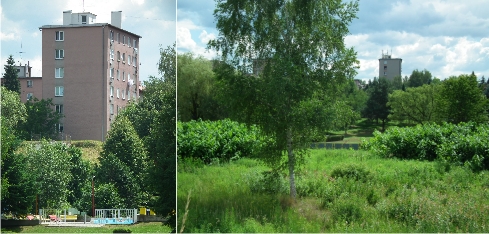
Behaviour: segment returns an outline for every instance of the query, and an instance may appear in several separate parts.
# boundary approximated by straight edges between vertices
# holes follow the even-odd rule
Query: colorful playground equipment
[[[95,209],[95,216],[91,219],[91,223],[96,224],[133,224],[137,222],[137,216],[138,214],[137,209]]]

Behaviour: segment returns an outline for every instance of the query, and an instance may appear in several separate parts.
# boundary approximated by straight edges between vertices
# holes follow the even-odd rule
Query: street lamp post
[[[95,211],[94,207],[95,209],[94,202],[94,177],[96,176],[93,176],[92,179],[92,217],[95,217]]]

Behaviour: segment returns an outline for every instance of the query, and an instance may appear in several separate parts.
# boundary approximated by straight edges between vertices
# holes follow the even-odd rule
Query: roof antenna
[[[21,42],[21,51],[17,52],[20,54],[20,59],[21,61],[20,60],[19,63],[21,67],[23,65],[21,64],[22,58],[22,54],[27,52],[22,51],[22,40]]]
[[[83,12],[85,12],[84,4],[84,0],[83,1]]]

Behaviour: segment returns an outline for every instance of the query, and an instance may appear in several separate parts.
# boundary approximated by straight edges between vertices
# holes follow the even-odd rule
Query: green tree
[[[487,111],[489,107],[489,100],[483,95],[478,87],[477,77],[474,75],[465,75],[465,74],[457,77],[453,76],[443,81],[441,87],[439,94],[437,97],[437,105],[439,105],[440,109],[438,118],[443,121],[454,123],[467,122],[471,121],[478,122],[483,122],[488,120],[488,115]]]
[[[91,190],[91,179],[94,174],[94,172],[90,162],[82,158],[82,152],[80,148],[74,147],[68,147],[68,154],[70,158],[70,173],[72,177],[68,184],[68,195],[67,200],[70,205],[78,209],[86,211],[91,209],[84,209],[83,202],[83,193]]]
[[[220,83],[224,86],[229,105],[235,117],[248,123],[256,123],[267,133],[275,137],[276,142],[267,161],[277,168],[283,152],[287,150],[287,162],[283,165],[289,168],[290,197],[296,198],[295,175],[296,164],[307,152],[307,143],[311,138],[310,133],[327,121],[322,114],[326,106],[331,104],[340,87],[349,77],[353,77],[355,73],[354,69],[358,64],[355,51],[344,46],[344,37],[349,33],[348,25],[356,16],[358,9],[358,2],[341,3],[337,1],[303,1],[299,0],[285,1],[230,1],[216,0],[216,7],[214,14],[219,34],[218,38],[209,42],[209,47],[217,50],[225,64],[218,66],[222,71],[217,74]],[[249,76],[252,70],[256,76]]]
[[[390,112],[390,107],[387,105],[390,86],[389,80],[388,82],[386,78],[382,77],[377,80],[376,77],[368,89],[369,97],[367,101],[367,106],[363,115],[372,120],[378,121],[380,119],[382,122],[382,131],[386,130],[385,129],[385,125],[388,120],[388,116]]]
[[[43,140],[37,145],[28,144],[27,147],[26,153],[29,159],[29,168],[31,173],[36,176],[36,184],[39,197],[39,207],[48,208],[67,208],[68,206],[69,184],[73,177],[70,171],[71,168],[69,150],[70,147],[62,143],[50,142]]]
[[[161,100],[162,105],[159,106],[159,111],[154,120],[151,127],[150,137],[146,142],[150,162],[148,182],[150,190],[156,199],[153,208],[157,213],[163,215],[172,214],[176,209],[176,111],[176,86],[175,79],[161,79],[159,92],[151,93],[150,95],[157,95]],[[161,54],[162,57],[160,61],[168,60],[175,61],[175,46],[166,48],[166,52]],[[160,67],[160,74],[166,74],[175,76],[176,73],[175,66],[169,66],[167,67]],[[175,216],[171,216],[167,223],[175,228],[176,222]]]
[[[402,77],[400,76],[395,76],[391,82],[392,91],[393,90],[402,90],[402,88],[404,84],[402,80]]]
[[[125,116],[119,115],[112,124],[107,139],[104,143],[102,152],[100,158],[100,165],[97,169],[97,175],[96,177],[97,183],[113,183],[117,189],[120,197],[124,200],[124,204],[126,208],[135,208],[146,203],[148,199],[147,194],[147,187],[145,182],[148,168],[147,158],[147,154],[142,141],[137,134],[129,119]]]
[[[180,54],[176,57],[178,57],[177,77],[178,81],[178,106],[177,104],[179,120],[184,122],[188,121],[201,119],[206,120],[214,120],[219,119],[220,115],[218,111],[219,108],[214,97],[215,89],[214,74],[212,70],[212,62],[201,56],[196,56],[189,52],[190,53]]]
[[[162,77],[150,77],[149,81],[145,83],[146,88],[144,97],[141,102],[133,103],[124,110],[119,116],[126,116],[130,121],[134,127],[138,135],[143,141],[148,157],[148,166],[147,170],[149,175],[144,182],[147,186],[148,192],[152,196],[147,205],[159,214],[164,216],[176,209],[175,190],[176,192],[176,160],[175,158],[176,142],[175,134],[176,122],[176,51],[175,44],[160,50],[159,73]],[[167,222],[171,225],[176,225],[174,217]]]
[[[407,86],[410,87],[418,87],[423,85],[424,84],[430,84],[432,81],[432,77],[431,73],[427,70],[419,71],[416,69],[415,71],[414,69],[407,82]]]
[[[412,121],[419,124],[423,124],[429,122],[434,122],[436,114],[436,92],[440,85],[428,85],[426,84],[419,87],[409,88],[405,91],[400,90],[396,90],[391,94],[389,96],[389,100],[387,105],[392,109],[388,119],[403,121]]]
[[[17,70],[15,67],[15,62],[12,55],[11,54],[7,60],[7,65],[4,66],[5,73],[4,76],[5,81],[4,85],[7,89],[8,90],[16,92],[18,94],[20,94],[21,89],[20,82],[18,78],[18,75]]]
[[[26,108],[24,104],[20,100],[19,95],[13,91],[8,90],[7,88],[2,86],[0,94],[1,96],[1,124],[11,131],[15,131],[18,125],[20,125],[26,120],[27,114]]]
[[[52,99],[42,99],[40,100],[34,97],[34,100],[28,100],[25,104],[27,112],[27,118],[25,122],[19,127],[20,131],[22,131],[21,138],[26,140],[30,140],[32,134],[40,134],[44,137],[50,139],[54,139],[57,132],[55,125],[60,123],[60,121],[63,116],[62,114],[55,111],[54,108],[54,104],[52,103]]]
[[[17,155],[14,153],[19,146],[20,142],[16,134],[17,125],[21,124],[26,119],[26,112],[25,105],[21,102],[18,94],[13,91],[7,90],[7,88],[2,86],[0,91],[1,99],[0,97],[1,114],[0,118],[1,136],[1,172],[1,181],[2,189],[1,191],[2,207],[7,207],[6,199],[9,197],[9,187],[13,182],[15,184],[17,179],[9,179],[9,175],[17,176],[22,174],[22,172],[12,174],[12,170],[10,168],[20,167],[22,165],[17,165],[14,163],[22,163],[22,159],[16,159]]]
[[[5,191],[2,186],[2,200],[1,204],[2,208],[2,213],[9,212],[13,214],[22,214],[22,215],[33,212],[33,205],[35,202],[37,192],[36,181],[35,183],[36,176],[29,167],[31,160],[30,158],[23,154],[18,154],[3,151],[3,147],[4,141],[2,132],[2,184],[5,178],[8,182],[8,186]],[[2,125],[2,130],[5,128]]]

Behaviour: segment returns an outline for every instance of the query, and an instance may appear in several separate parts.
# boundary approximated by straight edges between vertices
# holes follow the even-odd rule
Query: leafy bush
[[[336,178],[341,178],[352,179],[356,181],[361,181],[365,182],[369,180],[370,176],[371,176],[369,171],[363,166],[354,164],[349,164],[351,165],[341,166],[337,167],[333,169],[331,173],[331,177]]]
[[[444,123],[440,125],[434,124],[418,125],[414,127],[393,127],[389,129],[384,133],[376,131],[373,138],[369,141],[363,142],[362,148],[370,150],[383,157],[393,157],[405,159],[430,160],[428,161],[440,160],[448,162],[468,165],[474,170],[482,170],[489,169],[489,124],[460,123],[456,124]]]
[[[342,141],[344,139],[344,135],[328,135],[326,138],[326,142],[338,141]]]
[[[178,122],[178,157],[185,158],[191,157],[200,159],[207,164],[216,158],[224,162],[242,157],[253,157],[258,155],[265,146],[272,143],[272,138],[264,136],[256,126],[252,126],[248,127],[243,124],[226,119],[217,121],[200,121]]]
[[[119,228],[115,229],[114,228],[113,233],[131,233],[133,232],[129,229]]]

